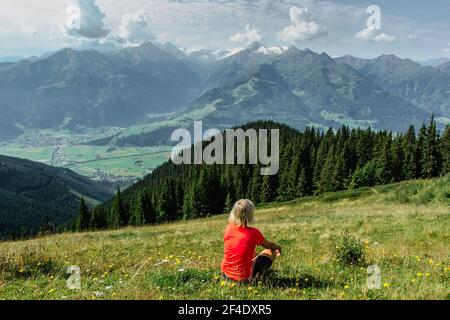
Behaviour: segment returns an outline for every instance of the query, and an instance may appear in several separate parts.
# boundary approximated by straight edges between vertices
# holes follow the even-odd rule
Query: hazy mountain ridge
[[[450,118],[450,73],[445,73],[445,66],[436,67],[426,66],[425,67],[409,59],[402,59],[394,55],[383,55],[372,60],[355,58],[347,56],[335,59],[337,62],[347,64],[359,72],[364,76],[378,84],[384,90],[406,101],[410,102],[428,112],[433,112],[438,116]]]
[[[200,77],[178,60],[150,43],[146,43],[136,48],[130,48],[108,53],[100,53],[94,50],[80,51],[65,49],[49,56],[35,61],[24,60],[13,64],[0,64],[0,98],[6,106],[14,106],[14,114],[13,121],[18,121],[21,125],[31,128],[56,128],[67,122],[69,128],[81,126],[93,127],[104,126],[126,126],[144,120],[147,113],[158,113],[177,110],[185,105],[200,81]],[[0,117],[5,117],[5,107],[0,109]]]
[[[450,75],[450,61],[445,63],[441,65],[440,64],[438,68],[442,70]]]

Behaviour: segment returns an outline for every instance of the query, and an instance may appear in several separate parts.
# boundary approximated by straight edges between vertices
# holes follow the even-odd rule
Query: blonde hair
[[[239,226],[246,227],[254,223],[254,216],[255,206],[251,200],[243,199],[236,202],[233,207],[229,216],[229,222],[235,225]]]

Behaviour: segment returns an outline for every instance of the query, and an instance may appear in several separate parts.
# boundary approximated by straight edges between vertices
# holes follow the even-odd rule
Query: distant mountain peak
[[[277,46],[268,46],[263,44],[259,42],[253,42],[245,51],[246,53],[250,53],[252,55],[274,56],[283,54],[289,51],[289,47]]]
[[[409,61],[413,62],[413,61],[409,59],[405,59],[401,58],[394,54],[383,54],[373,60],[379,60],[393,62]]]
[[[147,42],[144,42],[140,45],[137,48],[141,51],[152,51],[150,52],[156,51],[160,51],[160,47],[159,49],[154,43],[150,41],[145,41]]]
[[[261,46],[260,48],[256,50],[257,53],[265,55],[280,55],[285,53],[290,49],[287,47],[277,46],[269,47],[265,46]]]
[[[261,47],[263,47],[263,44],[261,42],[255,41],[249,45],[247,49],[252,51],[256,51],[257,50]]]
[[[182,51],[179,47],[172,43],[168,41],[163,43],[162,42],[162,46],[168,48],[176,49]]]

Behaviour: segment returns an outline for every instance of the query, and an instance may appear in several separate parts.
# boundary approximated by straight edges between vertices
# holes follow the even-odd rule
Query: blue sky
[[[270,45],[294,45],[337,56],[348,54],[364,57],[371,57],[391,53],[417,60],[423,60],[440,57],[450,57],[450,0],[419,1],[397,0],[360,1],[352,0],[120,0],[16,0],[0,3],[0,56],[30,56],[67,47],[83,49],[87,48],[110,49],[131,45],[136,45],[145,40],[169,41],[190,50],[205,48],[235,50],[244,47],[254,40],[259,40]],[[366,24],[369,15],[366,10],[369,5],[377,5],[381,10],[381,29],[368,30]],[[73,6],[80,7],[80,12],[73,12]],[[69,29],[68,22],[73,23]]]

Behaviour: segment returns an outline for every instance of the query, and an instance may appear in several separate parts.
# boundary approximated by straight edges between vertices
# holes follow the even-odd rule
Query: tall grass
[[[450,175],[446,175],[448,176],[425,183],[422,181],[415,181],[402,183],[396,186],[394,192],[386,197],[387,200],[403,203],[425,204],[432,203],[444,203],[450,206]]]

